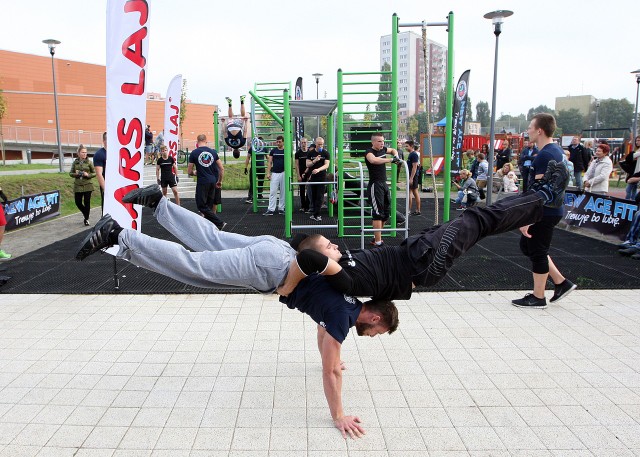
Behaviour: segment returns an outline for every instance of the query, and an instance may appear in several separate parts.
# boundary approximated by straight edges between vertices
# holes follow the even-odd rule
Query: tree
[[[439,122],[442,119],[446,117],[447,102],[446,99],[446,92],[443,88],[438,95],[438,110],[435,116],[435,119],[431,120],[435,123]]]
[[[407,133],[414,139],[418,137],[419,127],[419,123],[417,117],[417,115],[414,115],[407,119]]]
[[[539,106],[529,109],[526,119],[527,121],[531,121],[531,120],[535,114],[542,113],[547,113],[554,114],[554,110],[550,108],[545,105],[539,105]]]
[[[480,123],[482,127],[483,126],[487,127],[490,123],[491,115],[488,102],[480,101],[476,106],[476,121]]]
[[[600,106],[598,110],[598,128],[626,128],[631,127],[633,119],[634,107],[627,99],[606,99],[604,100],[600,100]],[[584,124],[595,125],[595,117],[596,107],[594,102],[591,106],[592,116]]]
[[[568,134],[579,134],[584,127],[584,118],[581,114],[578,109],[572,108],[573,109],[559,111],[556,116],[556,122],[559,129]]]
[[[2,159],[3,165],[6,165],[6,161],[4,145],[3,137],[2,122],[6,114],[8,105],[6,100],[4,97],[2,88],[0,91],[0,146],[2,155]]]
[[[392,111],[392,107],[391,98],[391,94],[387,93],[380,93],[378,96],[376,108],[376,112],[372,119],[380,123],[386,123],[390,126],[392,117],[391,113],[384,113],[380,111]],[[391,92],[391,74],[382,74],[380,77],[379,92]],[[390,72],[391,70],[389,63],[385,62],[381,68],[381,72]],[[397,100],[395,102],[397,105]]]
[[[374,115],[371,111],[370,105],[368,103],[365,110],[367,112],[365,113],[363,118],[365,126],[366,125],[370,125],[373,123]]]
[[[467,105],[465,117],[465,121],[468,122],[473,122],[473,111],[471,107],[473,106],[470,97],[467,97]]]

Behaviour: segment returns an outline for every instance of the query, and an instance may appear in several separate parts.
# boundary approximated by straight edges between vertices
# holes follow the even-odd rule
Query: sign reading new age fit
[[[628,232],[638,207],[634,202],[618,198],[586,192],[576,191],[567,191],[565,195],[565,209],[564,222],[572,226],[592,229],[604,234],[613,235],[623,240]]]
[[[24,196],[14,200],[9,200],[5,205],[5,212],[7,224],[5,229],[8,231],[30,225],[32,223],[39,222],[59,215],[60,195],[60,190],[56,190],[33,195]]]

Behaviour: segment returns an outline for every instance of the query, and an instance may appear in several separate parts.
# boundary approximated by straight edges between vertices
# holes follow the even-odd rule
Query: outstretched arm
[[[328,403],[333,421],[336,428],[341,431],[343,438],[347,438],[347,432],[353,439],[361,437],[365,432],[360,423],[360,419],[355,416],[345,416],[343,409],[341,396],[342,384],[342,373],[340,356],[341,344],[330,335],[320,326],[318,326],[318,346],[321,354],[322,362],[322,372],[324,393]]]

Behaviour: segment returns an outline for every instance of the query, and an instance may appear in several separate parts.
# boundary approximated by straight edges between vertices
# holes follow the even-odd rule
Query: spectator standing
[[[307,180],[302,178],[307,168],[307,160],[309,153],[307,138],[300,138],[300,146],[297,150],[294,157],[296,161],[297,178],[298,182],[303,182]],[[299,187],[300,205],[300,212],[308,213],[309,211],[310,201],[308,193],[307,185],[300,185]]]
[[[523,192],[528,191],[533,182],[532,165],[534,159],[538,152],[535,144],[531,144],[528,138],[526,138],[523,143],[523,147],[518,158],[518,166],[521,174],[522,188]]]
[[[563,162],[567,168],[570,177],[569,180],[569,186],[575,186],[575,181],[574,168],[573,164],[569,159],[570,153],[567,149],[562,152],[564,153]]]
[[[410,190],[409,197],[409,207],[410,215],[421,215],[421,202],[419,192],[420,179],[421,173],[420,158],[417,146],[413,140],[407,140],[404,145],[408,154],[407,159],[407,163],[409,170],[409,186]],[[413,202],[415,199],[416,210],[412,212]]]
[[[190,152],[188,168],[187,172],[189,176],[196,176],[197,182],[195,195],[196,205],[198,209],[204,217],[215,225],[219,230],[223,230],[227,224],[219,218],[212,208],[221,203],[221,190],[224,173],[224,168],[216,150],[207,147],[207,137],[203,134],[197,135],[197,148]]]
[[[576,187],[582,190],[583,184],[583,179],[582,174],[588,167],[591,157],[591,152],[580,143],[580,139],[578,136],[574,136],[568,148],[569,152],[569,160],[573,163],[575,182]]]
[[[400,162],[397,150],[384,146],[384,136],[380,133],[373,133],[371,139],[372,146],[365,151],[365,162],[369,172],[369,178],[368,189],[369,201],[372,208],[372,225],[374,229],[382,229],[384,223],[388,220],[390,213],[390,192],[387,184],[386,167],[386,163],[396,163]],[[380,231],[375,231],[373,240],[370,242],[375,248],[383,245]],[[386,154],[391,154],[393,158],[387,158]]]
[[[623,162],[630,164],[625,171],[627,175],[625,180],[627,184],[626,189],[626,194],[625,198],[628,200],[634,200],[638,192],[638,182],[640,182],[640,136],[636,136],[634,143],[634,147],[632,151],[628,153]],[[624,165],[621,161],[621,167]]]
[[[271,150],[268,156],[268,164],[266,178],[270,180],[270,191],[268,209],[263,215],[266,216],[271,216],[275,214],[284,214],[285,205],[284,184],[284,137],[280,134],[276,139],[276,147]]]
[[[618,246],[619,250],[619,254],[626,256],[631,256],[632,259],[636,260],[640,260],[640,210],[636,211],[630,228],[623,243]],[[640,204],[640,199],[638,196],[635,197],[636,203]]]
[[[4,235],[6,224],[7,226],[5,211],[5,206],[8,201],[7,197],[0,186],[0,199],[3,201],[0,204],[0,246],[2,242]],[[0,250],[0,260],[5,260],[9,259],[13,256],[1,249]]]
[[[478,169],[476,181],[477,186],[479,190],[480,199],[484,200],[486,198],[485,191],[487,184],[489,169],[485,154],[481,152],[478,155]]]
[[[87,158],[87,151],[83,144],[79,144],[77,151],[77,157],[72,164],[69,175],[74,178],[74,191],[75,203],[77,207],[84,216],[84,225],[89,227],[90,205],[91,195],[94,189],[92,180],[96,175],[94,164]]]
[[[326,171],[330,164],[330,157],[328,152],[324,147],[324,140],[321,136],[315,139],[316,148],[309,150],[306,162],[307,167],[305,175],[308,173],[310,183],[315,182],[320,183],[326,181]],[[320,212],[325,191],[326,184],[310,184],[313,207],[313,213],[311,219],[317,221],[321,221]]]
[[[593,193],[608,195],[609,183],[609,178],[613,169],[613,165],[611,160],[609,157],[610,147],[606,144],[598,144],[595,154],[595,158],[591,162],[584,176],[584,190]]]
[[[106,164],[107,133],[108,132],[104,132],[102,136],[103,143],[103,147],[96,151],[93,157],[93,162],[96,174],[97,179],[99,184],[101,197],[101,214],[105,213],[104,212],[104,194],[105,186]]]
[[[264,154],[263,150],[257,151],[253,149],[253,144],[250,145],[247,151],[247,156],[245,162],[244,174],[249,175],[249,170],[252,164],[251,158],[255,153],[255,165],[257,196],[258,200],[263,198],[261,191],[263,187],[265,174],[265,167]],[[248,195],[246,203],[253,203],[253,198],[254,188],[252,176],[249,176],[249,184]],[[263,143],[263,137],[259,135],[258,139],[261,146]]]
[[[167,146],[162,145],[160,148],[161,155],[158,159],[156,165],[156,171],[157,183],[161,186],[163,195],[166,197],[167,193],[167,187],[171,188],[176,204],[180,206],[180,200],[178,190],[178,176],[177,178],[178,170],[177,163],[174,157],[169,157]]]
[[[150,125],[147,125],[145,131],[145,164],[149,163],[150,157],[149,158],[150,155],[153,151],[153,134],[150,129]]]
[[[510,163],[512,155],[512,150],[508,141],[504,148],[497,151],[496,167],[499,171],[505,163]]]
[[[519,307],[538,308],[545,308],[547,304],[545,296],[545,289],[547,280],[550,276],[554,284],[554,292],[551,302],[559,301],[573,291],[577,286],[562,275],[548,254],[552,239],[554,228],[563,217],[564,209],[561,204],[556,208],[544,206],[542,220],[520,228],[522,235],[520,241],[520,248],[523,254],[531,260],[534,287],[532,293],[527,294],[521,299],[512,300],[512,304]],[[532,119],[528,128],[528,135],[531,141],[535,142],[540,151],[533,162],[534,179],[538,181],[543,179],[548,169],[552,167],[557,171],[564,170],[565,175],[568,180],[568,172],[562,163],[563,153],[562,149],[553,141],[552,136],[556,129],[556,122],[554,117],[547,113],[538,113]],[[538,182],[534,182],[533,189],[537,190]],[[563,198],[564,192],[558,197]]]

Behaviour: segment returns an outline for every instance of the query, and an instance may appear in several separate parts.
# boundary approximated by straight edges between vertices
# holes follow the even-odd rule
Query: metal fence
[[[42,145],[57,145],[56,129],[50,129],[34,127],[20,126],[2,126],[3,141],[6,143],[12,143]],[[87,147],[102,147],[102,132],[91,132],[79,130],[60,130],[60,140],[62,146],[75,146],[82,144]]]

